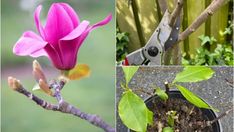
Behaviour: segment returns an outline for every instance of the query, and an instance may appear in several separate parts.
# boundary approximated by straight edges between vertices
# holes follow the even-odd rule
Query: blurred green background
[[[102,132],[103,130],[91,125],[87,122],[76,117],[58,112],[48,111],[43,109],[22,95],[15,92],[8,88],[7,81],[7,76],[13,76],[21,80],[21,81],[28,90],[31,90],[35,83],[31,73],[32,69],[31,64],[34,59],[29,57],[23,57],[15,56],[12,52],[12,47],[25,30],[32,30],[36,32],[33,17],[33,12],[37,5],[42,4],[43,8],[41,14],[41,19],[44,25],[46,19],[47,11],[52,2],[59,2],[54,0],[2,0],[1,7],[2,16],[1,25],[2,29],[1,52],[2,75],[1,94],[2,111],[1,120],[1,128],[2,132],[63,132]],[[62,0],[65,2],[69,3],[77,12],[81,20],[89,20],[93,24],[103,19],[111,12],[113,16],[112,22],[105,26],[97,29],[92,32],[81,47],[78,54],[78,63],[84,63],[89,65],[91,69],[91,73],[90,77],[77,81],[72,81],[65,85],[62,94],[66,100],[83,111],[98,115],[111,125],[115,127],[115,91],[114,87],[115,67],[115,29],[114,12],[115,0]],[[45,57],[36,58],[41,64],[49,79],[52,79],[57,77],[59,73]],[[56,100],[38,91],[39,92],[33,92],[40,97],[52,102],[56,104]]]

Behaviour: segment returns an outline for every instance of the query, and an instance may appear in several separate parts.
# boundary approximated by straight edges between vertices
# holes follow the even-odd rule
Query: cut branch
[[[173,27],[173,26],[175,22],[176,18],[180,17],[180,13],[183,6],[183,0],[178,0],[177,3],[177,4],[171,15],[169,22],[169,26],[172,27]]]
[[[211,4],[200,14],[201,15],[197,17],[195,21],[193,21],[193,23],[184,31],[179,35],[179,39],[178,40],[179,42],[184,40],[192,33],[197,30],[197,28],[201,26],[201,24],[203,24],[209,17],[210,16],[214,14],[214,12],[216,12],[225,2],[225,0],[213,0]]]
[[[61,81],[58,83],[55,81],[52,82],[50,86],[52,89],[55,89],[54,97],[57,99],[58,103],[57,105],[53,104],[50,103],[38,97],[25,89],[19,81],[20,80],[14,79],[16,78],[9,77],[8,79],[8,83],[11,88],[16,91],[24,95],[30,99],[43,108],[47,110],[60,111],[58,112],[64,113],[71,114],[85,120],[94,125],[102,129],[107,132],[115,132],[115,129],[113,128],[105,122],[98,116],[96,115],[90,114],[80,111],[81,110],[77,108],[65,101],[63,99],[60,92],[64,86],[65,82]]]
[[[167,1],[165,0],[156,0],[156,1],[158,4],[160,8],[162,14],[164,14],[168,7],[167,6]]]
[[[168,82],[167,81],[165,82],[164,83],[166,91],[167,96],[168,95],[170,90]]]

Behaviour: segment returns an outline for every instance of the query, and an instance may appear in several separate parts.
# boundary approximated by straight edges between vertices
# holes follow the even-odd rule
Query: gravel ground
[[[184,86],[202,98],[212,106],[220,110],[218,115],[227,110],[233,107],[233,67],[227,67],[221,66],[223,67],[211,67],[215,72],[212,78],[206,81],[195,83],[180,83]],[[164,88],[164,81],[172,82],[178,72],[182,71],[183,67],[179,66],[161,66],[159,67],[140,67],[139,69],[130,82],[129,87],[134,90],[138,88],[142,88],[146,91],[151,92],[153,91],[152,84],[159,87]],[[117,67],[116,76],[116,99],[117,105],[123,91],[119,84],[124,81],[123,71],[121,67]],[[221,120],[221,124],[224,132],[234,132],[233,123],[233,113],[230,113],[229,115],[222,118]],[[118,115],[118,111],[116,110],[117,119],[116,117],[117,128],[117,132],[126,132],[127,128],[123,125]],[[148,98],[150,96],[141,92],[137,94],[144,99]]]

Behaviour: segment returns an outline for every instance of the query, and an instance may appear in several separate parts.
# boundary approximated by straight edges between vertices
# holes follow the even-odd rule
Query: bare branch
[[[55,89],[54,97],[57,99],[58,103],[58,105],[55,105],[48,102],[38,97],[25,89],[19,81],[15,78],[9,77],[8,80],[9,86],[14,90],[24,95],[30,99],[43,108],[47,110],[60,111],[58,112],[64,113],[71,114],[85,120],[94,125],[102,129],[107,132],[115,132],[115,129],[113,128],[105,122],[98,116],[96,115],[90,114],[80,111],[81,110],[77,108],[65,101],[63,99],[60,92],[64,86],[65,82],[61,81],[58,83],[55,81],[54,80],[50,86],[53,89]]]
[[[178,40],[179,42],[184,40],[192,33],[197,30],[198,27],[206,21],[209,17],[210,16],[214,14],[214,12],[216,12],[225,2],[225,0],[213,0],[213,2],[200,14],[201,15],[197,17],[195,21],[193,21],[193,23],[184,31],[179,35],[179,39]]]
[[[171,15],[169,22],[169,26],[172,27],[173,27],[173,26],[175,22],[176,18],[180,17],[180,13],[183,6],[183,0],[178,0],[177,3],[177,4]]]
[[[167,81],[165,82],[164,83],[166,91],[166,95],[167,93],[168,95],[170,90],[169,85]]]
[[[206,122],[207,126],[210,126],[215,122],[219,120],[230,113],[231,112],[233,112],[233,108],[229,109],[225,112],[219,115],[218,117],[211,121],[208,121]]]
[[[155,1],[157,2],[160,8],[162,14],[164,14],[167,9],[167,1],[165,0],[159,0]]]

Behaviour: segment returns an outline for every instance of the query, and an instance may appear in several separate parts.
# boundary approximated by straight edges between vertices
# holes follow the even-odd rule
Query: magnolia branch
[[[175,22],[176,18],[180,17],[180,13],[183,6],[183,0],[178,0],[177,3],[177,4],[171,15],[169,22],[169,24],[172,28],[173,27]]]
[[[40,89],[46,93],[47,94],[57,99],[58,104],[53,104],[42,99],[38,97],[30,92],[26,90],[20,82],[20,81],[15,78],[11,77],[8,77],[8,83],[10,87],[11,88],[16,91],[24,95],[33,101],[38,105],[47,110],[58,111],[62,113],[72,114],[73,115],[85,120],[94,125],[102,129],[107,132],[115,132],[115,129],[113,128],[105,122],[98,116],[93,114],[89,114],[81,111],[81,110],[70,104],[64,100],[61,94],[61,91],[67,81],[64,79],[59,79],[60,81],[58,82],[54,80],[49,84],[48,85],[44,74],[38,62],[34,60],[33,65],[33,74],[40,87]],[[53,93],[51,89],[55,91]]]
[[[168,52],[166,52],[166,54],[164,58],[165,62],[165,64],[169,64],[169,63],[172,57],[173,63],[177,65],[181,63],[181,55],[179,51],[179,43],[184,40],[190,35],[197,30],[200,26],[224,4],[226,0],[213,0],[211,4],[195,19],[189,27],[188,27],[181,33],[179,35],[178,41],[174,44]],[[172,14],[170,20],[170,25],[171,25],[175,24],[173,22],[176,17],[179,17],[183,4],[183,0],[178,0],[177,5]],[[173,54],[173,56],[171,56],[171,52],[175,52]]]
[[[167,6],[167,1],[163,0],[157,0],[159,6],[162,13],[163,14],[164,14],[168,7]]]
[[[63,113],[66,113],[71,114],[85,120],[94,125],[101,128],[107,132],[115,132],[115,129],[110,126],[102,120],[99,116],[91,114],[86,113],[81,111],[77,108],[70,104],[64,100],[63,99],[61,95],[60,90],[63,88],[64,82],[59,82],[59,84],[56,82],[55,82],[50,86],[55,89],[55,93],[54,96],[57,99],[58,103],[57,105],[53,104],[50,103],[38,97],[25,89],[19,81],[14,78],[10,77],[9,76],[8,81],[9,85],[16,91],[24,95],[30,99],[43,108],[47,110],[59,111]]]
[[[200,14],[201,15],[197,17],[196,20],[194,20],[192,24],[184,31],[181,33],[180,33],[179,37],[178,42],[185,40],[190,34],[197,30],[197,28],[201,26],[201,24],[203,24],[209,17],[210,16],[214,14],[225,2],[225,0],[213,0],[211,4]]]

